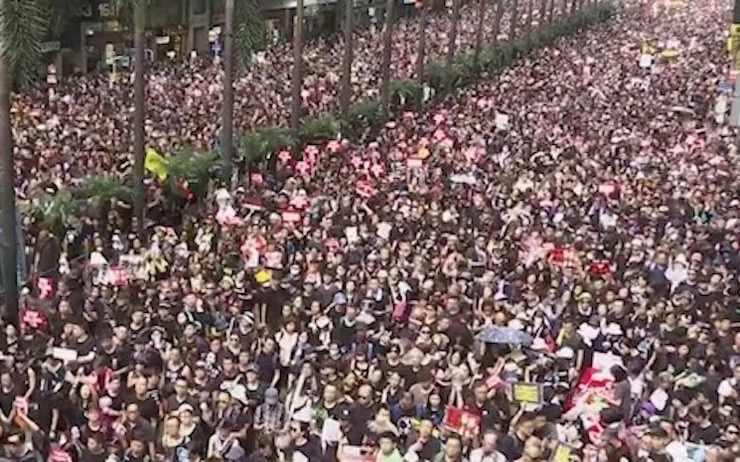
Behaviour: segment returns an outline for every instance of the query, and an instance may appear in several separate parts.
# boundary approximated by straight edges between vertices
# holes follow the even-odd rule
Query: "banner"
[[[374,462],[375,460],[374,452],[373,448],[366,447],[345,445],[342,448],[338,458],[339,462]]]
[[[168,161],[155,150],[149,147],[146,151],[145,163],[144,165],[145,169],[151,173],[159,179],[159,181],[165,181],[168,175]]]
[[[480,427],[481,417],[478,415],[453,406],[447,406],[443,422],[444,429],[457,433],[464,438],[469,437],[474,437],[478,435],[480,431]]]

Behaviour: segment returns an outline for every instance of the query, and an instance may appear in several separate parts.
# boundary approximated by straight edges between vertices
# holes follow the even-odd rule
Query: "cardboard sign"
[[[653,60],[653,56],[645,53],[640,56],[639,64],[640,68],[647,69],[648,69],[652,66]]]
[[[54,347],[52,350],[52,357],[61,360],[65,362],[76,361],[78,357],[77,351],[71,349],[65,348]]]
[[[551,462],[569,462],[571,454],[571,448],[565,445],[559,444],[555,450],[552,457]]]
[[[353,226],[345,228],[345,238],[346,236],[348,242],[351,243],[355,243],[360,241],[360,238],[357,227]]]
[[[382,222],[377,225],[377,229],[376,234],[381,238],[385,240],[389,240],[390,238],[390,234],[393,228],[394,227],[390,224],[386,222]]]
[[[512,392],[513,400],[521,403],[534,404],[540,405],[543,401],[542,392],[542,388],[540,384],[519,382],[512,385]]]
[[[495,120],[495,124],[497,129],[503,130],[507,130],[509,127],[509,116],[505,114],[497,113],[496,112]]]
[[[693,462],[703,462],[706,458],[706,446],[692,443],[685,443],[687,451],[688,458]]]
[[[457,433],[463,437],[474,437],[478,435],[480,431],[480,427],[481,417],[478,415],[453,406],[447,406],[443,422],[443,426],[448,430]]]
[[[301,217],[300,213],[292,211],[286,211],[282,213],[282,220],[285,222],[292,223],[296,223],[301,221]]]
[[[321,436],[321,441],[328,443],[336,443],[340,441],[342,437],[342,432],[340,426],[340,422],[333,419],[328,418],[324,420]]]
[[[410,168],[421,168],[423,165],[423,160],[419,158],[409,158],[407,161],[407,167]]]

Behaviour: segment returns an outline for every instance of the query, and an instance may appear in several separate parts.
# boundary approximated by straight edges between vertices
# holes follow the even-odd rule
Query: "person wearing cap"
[[[255,408],[264,401],[265,393],[268,387],[263,383],[259,381],[259,367],[253,362],[247,365],[244,371],[244,383],[245,393],[247,400],[247,405],[253,408]]]
[[[279,391],[275,388],[268,388],[265,392],[264,402],[256,408],[254,416],[254,430],[264,432],[268,434],[273,434],[284,427],[286,423],[287,417],[285,406],[279,401]]]
[[[664,429],[660,423],[650,425],[643,437],[641,452],[638,452],[638,460],[651,460],[657,462],[669,462],[673,460],[671,456],[666,452],[666,448],[669,442],[669,433]]]
[[[179,419],[179,429],[180,437],[187,441],[191,454],[200,454],[204,453],[207,445],[208,436],[206,430],[197,415],[194,407],[190,404],[184,402],[177,410],[176,414]]]

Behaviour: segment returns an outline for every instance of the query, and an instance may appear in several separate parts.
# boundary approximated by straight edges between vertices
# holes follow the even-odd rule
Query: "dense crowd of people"
[[[304,148],[301,161],[281,152],[275,173],[252,174],[233,188],[214,191],[203,208],[172,228],[153,215],[146,242],[138,239],[114,206],[106,220],[72,220],[62,236],[41,228],[29,232],[34,280],[23,291],[20,329],[6,324],[0,338],[0,461],[292,461],[389,462],[620,461],[733,461],[740,456],[740,279],[740,183],[733,170],[740,156],[716,100],[729,71],[724,49],[727,3],[714,0],[700,3],[625,4],[614,20],[535,53],[514,67],[451,95],[423,113],[408,112],[387,124],[374,141],[362,146],[341,139]],[[14,101],[20,194],[76,182],[85,173],[122,169],[129,147],[126,82],[110,88],[104,78],[92,76],[62,85],[54,102],[29,93]],[[163,150],[179,144],[208,145],[218,127],[219,69],[191,65],[154,71],[149,78],[148,138]],[[286,118],[287,83],[270,77],[287,73],[290,57],[276,50],[237,85],[238,125],[242,128]],[[306,105],[314,112],[333,106],[340,46],[318,41],[307,49]],[[360,31],[355,96],[371,95],[377,85],[378,31]],[[412,73],[414,19],[400,22],[394,73]],[[442,53],[448,19],[435,15],[430,24],[430,47]],[[461,44],[473,43],[475,15],[464,14]]]

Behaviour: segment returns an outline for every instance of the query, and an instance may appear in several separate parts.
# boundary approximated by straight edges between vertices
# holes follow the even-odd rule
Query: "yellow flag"
[[[145,169],[157,177],[160,181],[164,181],[167,177],[168,173],[168,161],[155,150],[149,147],[146,152],[145,163]]]

